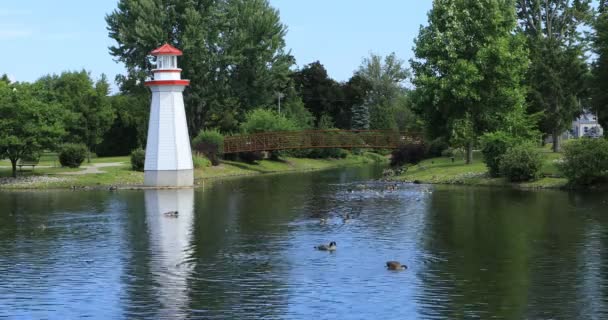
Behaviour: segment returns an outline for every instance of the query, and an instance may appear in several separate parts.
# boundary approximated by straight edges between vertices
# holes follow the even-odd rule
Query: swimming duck
[[[407,267],[406,265],[402,265],[400,262],[396,261],[388,261],[387,263],[386,261],[386,266],[388,269],[389,270],[403,270],[407,269]]]
[[[328,220],[328,218],[320,218],[319,222],[320,222],[321,225],[327,224]]]
[[[167,217],[172,217],[177,218],[178,216],[178,211],[168,211],[170,212],[166,212],[163,214]]]
[[[109,187],[109,191],[114,191],[118,190],[118,187],[114,185]]]
[[[329,243],[329,245],[322,244],[322,245],[315,246],[314,248],[321,251],[335,251],[337,246],[336,242],[333,241]]]
[[[352,216],[351,218],[351,215],[348,213],[344,215],[343,218],[343,222],[345,223],[351,220]]]

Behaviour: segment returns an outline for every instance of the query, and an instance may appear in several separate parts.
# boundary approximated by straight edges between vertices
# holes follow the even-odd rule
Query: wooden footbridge
[[[423,142],[422,137],[416,134],[384,130],[308,130],[304,131],[270,132],[242,135],[229,136],[224,138],[223,154],[227,154],[243,152],[266,151],[294,149],[329,148],[339,148],[394,149],[403,144],[418,144]]]

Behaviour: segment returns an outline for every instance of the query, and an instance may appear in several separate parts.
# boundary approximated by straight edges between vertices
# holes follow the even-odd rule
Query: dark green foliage
[[[255,152],[246,152],[238,153],[238,158],[242,161],[243,161],[247,163],[254,163],[263,159],[264,157],[262,152],[257,151]]]
[[[592,46],[597,58],[592,65],[593,81],[590,83],[592,91],[592,97],[591,101],[593,109],[598,116],[598,121],[604,128],[608,128],[608,90],[605,89],[608,88],[608,14],[606,1],[602,0],[599,7],[599,13],[593,24],[595,32],[592,38]]]
[[[184,92],[185,105],[189,123],[189,131],[195,133],[206,127],[216,127],[224,132],[235,131],[247,112],[256,107],[275,105],[277,92],[284,90],[289,84],[290,67],[295,63],[293,57],[284,50],[287,27],[281,23],[278,11],[265,0],[238,0],[224,1],[202,0],[198,1],[184,0],[119,0],[115,10],[106,17],[110,39],[116,40],[116,45],[110,47],[110,53],[127,67],[127,76],[120,78],[121,89],[133,85],[141,87],[145,78],[153,67],[153,62],[148,57],[149,52],[164,43],[169,43],[184,51],[184,56],[177,61],[183,70],[182,77],[191,80],[191,84]]]
[[[467,163],[471,163],[472,149],[481,134],[497,130],[503,124],[505,116],[524,107],[526,89],[522,84],[527,70],[528,62],[524,39],[514,34],[517,24],[514,0],[501,1],[491,0],[477,1],[433,1],[433,8],[429,14],[429,24],[421,29],[414,48],[416,58],[411,63],[415,76],[412,82],[415,86],[414,102],[415,110],[426,123],[429,135],[433,137],[448,136],[452,145],[454,134],[458,132],[459,146],[467,146]]]
[[[589,87],[587,83],[589,76],[586,53],[587,42],[584,33],[592,19],[592,0],[578,0],[574,1],[558,0],[530,1],[516,1],[515,5],[520,23],[522,34],[526,36],[528,42],[530,65],[526,79],[526,84],[529,88],[527,98],[530,112],[535,113],[542,112],[542,117],[539,122],[539,127],[543,133],[553,135],[554,151],[559,151],[560,147],[559,137],[571,125],[571,121],[581,112],[581,102],[587,100],[589,93]]]
[[[130,158],[132,170],[137,171],[143,172],[144,171],[145,159],[145,150],[141,149],[142,148],[137,148],[131,152],[131,156]]]
[[[193,148],[198,151],[203,153],[211,162],[214,167],[220,164],[219,157],[223,152],[224,137],[219,131],[215,130],[202,130],[192,141]]]
[[[428,144],[427,149],[427,157],[440,157],[445,150],[449,148],[449,144],[447,142],[445,138],[438,138],[434,140],[433,140]]]
[[[120,156],[129,155],[131,151],[140,146],[145,146],[147,137],[147,132],[149,113],[150,96],[149,92],[141,92],[137,94],[122,94],[109,97],[112,108],[116,117],[110,129],[103,135],[101,143],[96,146],[95,150],[98,156]]]
[[[407,164],[417,164],[425,158],[426,150],[426,146],[422,144],[406,144],[401,146],[397,149],[392,152],[391,157],[391,166],[395,167],[400,166]]]
[[[54,149],[65,132],[63,122],[65,114],[61,106],[55,103],[44,103],[40,97],[43,93],[38,86],[21,83],[10,84],[3,80],[0,84],[0,158],[7,158],[11,161],[13,177],[17,175],[17,161],[25,156],[38,153],[45,149]]]
[[[484,134],[481,139],[482,151],[484,162],[488,168],[489,172],[492,177],[498,177],[500,174],[500,162],[503,155],[513,146],[518,142],[513,136],[501,131]]]
[[[317,126],[323,115],[329,115],[333,118],[338,118],[345,117],[347,124],[350,122],[350,106],[347,108],[344,104],[344,93],[340,84],[329,77],[325,68],[318,60],[305,66],[300,70],[296,71],[293,76],[295,87],[298,92],[301,96],[305,106],[311,112],[315,119],[315,123]]]
[[[510,148],[507,151],[500,159],[500,174],[512,182],[521,182],[534,180],[538,178],[543,164],[543,157],[534,145],[527,143],[523,143]]]
[[[351,126],[353,130],[370,130],[370,119],[369,108],[366,104],[357,105],[353,106],[352,111],[352,121]]]
[[[73,143],[84,143],[90,151],[94,151],[96,145],[100,143],[104,135],[112,125],[115,115],[109,97],[110,86],[104,74],[97,81],[93,80],[87,71],[83,70],[78,72],[64,72],[60,75],[51,75],[45,76],[36,81],[35,85],[41,89],[40,98],[47,103],[55,103],[61,105],[65,110],[66,117],[64,121],[68,133],[66,140]]]
[[[585,138],[570,142],[564,146],[564,160],[558,167],[571,184],[578,185],[591,185],[597,183],[606,181],[608,177],[608,140],[602,139],[596,139]]]
[[[88,151],[87,147],[83,144],[69,143],[61,146],[59,154],[59,160],[60,164],[64,167],[74,168],[78,168],[86,158]]]
[[[254,133],[286,131],[292,131],[298,129],[297,125],[290,119],[274,111],[260,108],[261,109],[256,109],[248,113],[245,120],[241,125],[242,131],[249,134]]]
[[[319,159],[325,159],[329,158],[336,159],[343,159],[347,157],[348,157],[349,153],[347,150],[338,148],[321,148],[317,149],[311,149],[307,156],[308,158]]]

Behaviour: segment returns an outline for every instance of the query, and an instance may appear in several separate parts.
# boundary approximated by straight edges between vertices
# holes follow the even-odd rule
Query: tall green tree
[[[356,105],[352,107],[352,129],[357,130],[370,130],[370,122],[369,107],[365,104],[359,104],[361,105]]]
[[[499,127],[505,116],[524,107],[525,90],[522,84],[528,64],[527,54],[522,37],[514,35],[517,23],[514,0],[434,0],[432,10],[428,13],[429,24],[421,29],[414,48],[415,58],[411,62],[414,73],[413,83],[417,87],[414,96],[415,109],[423,118],[431,136],[446,136],[452,139],[461,140],[467,149],[467,163],[472,163],[472,151],[478,137],[485,132],[492,131]]]
[[[286,88],[289,82],[290,68],[294,62],[293,57],[284,49],[286,28],[280,21],[278,11],[271,7],[266,0],[120,0],[116,9],[106,17],[110,37],[116,41],[118,45],[110,47],[110,53],[126,65],[127,75],[117,79],[121,82],[130,81],[139,87],[154,66],[149,57],[149,52],[163,43],[169,43],[183,50],[184,56],[179,60],[183,77],[191,80],[191,84],[184,93],[190,131],[193,135],[205,126],[214,126],[226,131],[237,130],[239,122],[243,121],[248,110],[273,103],[276,93]]]
[[[78,72],[64,72],[60,75],[50,75],[42,77],[34,84],[40,88],[40,97],[47,103],[56,103],[61,105],[69,111],[65,122],[68,133],[66,137],[67,141],[75,143],[83,143],[89,148],[89,162],[90,160],[90,152],[94,152],[96,145],[100,143],[103,136],[112,125],[115,115],[109,99],[109,84],[104,74],[95,83],[87,71],[82,70]]]
[[[305,66],[293,74],[293,80],[296,89],[301,96],[305,106],[312,113],[315,118],[315,125],[317,126],[324,115],[332,118],[332,121],[341,120],[340,123],[350,122],[350,117],[346,114],[347,119],[336,119],[343,114],[344,100],[343,91],[341,85],[329,76],[324,66],[318,60]]]
[[[598,116],[598,120],[604,128],[608,128],[608,10],[608,1],[601,0],[598,9],[598,14],[593,24],[594,30],[592,41],[592,46],[597,58],[592,65],[593,79],[591,83],[592,93],[592,98],[591,98],[593,109]]]
[[[38,98],[37,87],[29,84],[10,84],[4,81],[0,81],[0,158],[6,157],[11,161],[13,177],[16,177],[16,166],[19,159],[34,157],[46,148],[53,149],[57,144],[64,133],[63,124],[63,111],[60,105],[55,103],[46,103]]]
[[[560,135],[571,126],[571,122],[583,111],[582,107],[589,94],[587,83],[589,74],[585,54],[586,40],[583,33],[583,28],[591,22],[592,16],[591,0],[517,0],[516,7],[521,31],[527,38],[531,63],[527,78],[527,85],[529,89],[527,100],[532,113],[542,112],[543,116],[539,124],[541,131],[552,135],[554,152],[560,151]]]
[[[366,99],[369,107],[370,119],[370,127],[373,129],[397,129],[397,124],[394,115],[394,110],[400,96],[404,95],[405,91],[402,85],[404,81],[408,78],[410,74],[409,70],[405,67],[403,61],[397,58],[396,54],[392,53],[385,57],[378,55],[372,53],[370,56],[364,59],[356,74],[365,79],[369,84],[369,89]]]

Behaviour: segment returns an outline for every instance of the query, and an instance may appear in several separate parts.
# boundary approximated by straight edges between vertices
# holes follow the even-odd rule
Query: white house
[[[593,137],[595,138],[603,136],[603,128],[598,122],[596,115],[591,113],[585,112],[578,118],[572,123],[572,128],[570,133],[573,138],[589,137]]]

